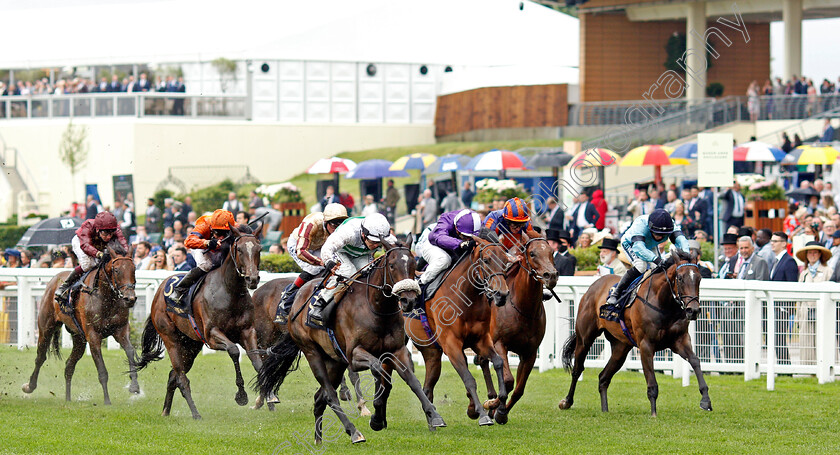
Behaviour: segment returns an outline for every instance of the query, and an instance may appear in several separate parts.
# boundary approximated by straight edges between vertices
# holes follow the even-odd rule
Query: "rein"
[[[501,276],[503,281],[505,277],[505,269],[504,271],[491,273],[488,275],[481,277],[482,281],[480,283],[482,288],[481,294],[486,294],[489,298],[491,293],[489,284],[491,279],[496,276]],[[498,243],[488,243],[479,246],[478,255],[481,259],[485,249],[492,247],[504,247]],[[485,267],[479,266],[478,268],[481,275],[485,275]]]
[[[544,241],[548,244],[547,239],[540,237],[536,237],[528,240],[524,245],[525,253],[521,262],[524,262],[525,267],[524,268],[530,277],[541,284],[543,283],[542,279],[537,272],[535,266],[534,268],[529,259],[529,255],[527,254],[529,245],[535,241]],[[543,305],[541,304],[537,305],[535,314],[531,315],[527,315],[520,310],[516,305],[513,299],[511,298],[510,303],[514,310],[523,317],[530,320],[534,320],[538,319],[543,310]]]
[[[256,239],[256,236],[252,234],[240,234],[233,242],[231,245],[231,258],[232,258],[235,270],[240,277],[244,279],[246,276],[239,268],[237,258],[237,250],[236,246],[238,241],[244,238],[249,237]]]
[[[678,287],[676,285],[672,285],[670,278],[668,276],[667,271],[664,271],[665,280],[668,284],[672,299],[680,305],[681,310],[684,310],[692,302],[696,300],[699,302],[699,296],[683,295],[681,291],[682,286]],[[645,299],[641,299],[645,305],[664,315],[669,313],[664,310],[651,304],[648,299],[652,287],[649,284],[647,293]],[[700,267],[696,264],[688,262],[677,266],[676,271],[683,267],[691,266],[699,268]],[[684,282],[678,274],[675,274],[675,281],[679,281],[682,285]],[[675,288],[677,288],[677,293],[673,292]]]
[[[116,294],[118,299],[123,299],[125,298],[121,291],[128,289],[135,289],[137,283],[127,283],[119,287],[115,285],[112,274],[113,272],[114,263],[120,260],[126,260],[131,261],[133,267],[133,260],[129,257],[120,256],[112,259],[109,263],[112,267],[112,273],[105,272],[106,282],[109,286],[112,292]],[[104,262],[97,272],[97,277],[100,271],[104,271],[105,265]],[[91,292],[96,289],[94,288]]]
[[[392,292],[394,286],[388,283],[388,278],[387,259],[391,252],[403,250],[410,252],[410,248],[403,246],[394,246],[386,251],[386,253],[370,262],[360,269],[357,275],[361,274],[366,269],[370,268],[372,272],[368,274],[366,281],[361,281],[351,278],[347,278],[342,281],[353,283],[357,283],[380,291],[385,298],[390,298],[394,296]],[[383,282],[382,286],[370,283],[373,271],[384,269],[383,276]],[[399,305],[395,311],[386,313],[376,311],[368,298],[368,304],[372,313],[378,316],[392,316],[401,312]],[[376,266],[381,262],[381,266]]]

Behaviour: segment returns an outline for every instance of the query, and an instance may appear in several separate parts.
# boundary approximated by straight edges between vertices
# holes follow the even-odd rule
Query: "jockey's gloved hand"
[[[103,258],[104,254],[102,251],[99,251],[98,253],[97,251],[96,258],[101,259]]]
[[[656,266],[656,268],[661,268],[663,261],[661,257],[658,256],[654,258],[653,262]]]
[[[214,238],[209,241],[209,243],[208,248],[212,250],[217,248],[218,244],[218,240]]]
[[[465,240],[461,242],[459,246],[460,249],[470,249],[474,246],[474,242],[471,240]]]
[[[329,261],[326,261],[324,266],[327,271],[331,271],[335,268],[336,264],[336,261],[332,260],[327,260]]]

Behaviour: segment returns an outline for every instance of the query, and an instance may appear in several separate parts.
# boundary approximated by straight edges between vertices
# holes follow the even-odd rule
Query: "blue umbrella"
[[[408,173],[404,171],[393,171],[388,169],[393,164],[391,161],[379,159],[373,159],[358,163],[356,168],[347,174],[345,178],[352,179],[376,179],[390,177],[409,177]]]
[[[423,174],[430,174],[446,172],[454,172],[465,169],[466,164],[470,161],[471,158],[467,156],[459,154],[451,154],[440,157],[423,171]]]
[[[697,159],[697,143],[686,143],[676,148],[669,158]]]

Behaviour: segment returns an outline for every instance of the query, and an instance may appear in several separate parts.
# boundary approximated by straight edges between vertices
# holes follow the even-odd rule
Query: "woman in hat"
[[[604,238],[601,245],[599,246],[600,252],[599,256],[601,263],[597,270],[597,276],[614,275],[623,275],[626,273],[627,269],[619,258],[618,248],[619,242],[613,238]]]
[[[799,282],[809,283],[829,281],[833,271],[826,265],[831,256],[831,252],[818,242],[811,241],[797,251],[796,256],[799,260],[805,263],[805,267],[799,277]],[[800,358],[803,363],[815,362],[815,329],[816,301],[804,301],[798,303],[797,314],[796,318],[799,324]]]

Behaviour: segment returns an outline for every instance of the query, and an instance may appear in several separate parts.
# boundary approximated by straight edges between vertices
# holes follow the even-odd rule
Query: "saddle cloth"
[[[615,306],[604,303],[600,308],[599,317],[606,320],[616,322],[622,319],[623,314],[626,309],[632,306],[636,299],[639,284],[649,277],[653,273],[653,269],[648,269],[644,274],[634,280],[624,293],[623,295],[618,296],[617,303]],[[610,295],[613,292],[618,283],[617,283],[610,288]]]
[[[186,275],[186,273],[171,276],[165,280],[163,284],[164,290],[164,297],[166,304],[166,311],[171,312],[181,317],[188,318],[192,313],[192,302],[196,293],[208,275],[204,275],[191,286],[187,294],[182,301],[182,306],[180,306],[171,299],[171,295],[176,287]]]
[[[99,268],[92,268],[84,273],[78,281],[72,285],[66,302],[59,302],[59,306],[62,313],[66,315],[74,315],[75,306],[79,299],[80,292],[84,286],[86,289],[85,281],[90,274],[96,272]]]

